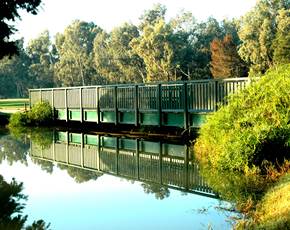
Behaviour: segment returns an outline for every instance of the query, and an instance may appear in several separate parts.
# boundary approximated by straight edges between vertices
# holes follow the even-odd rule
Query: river
[[[22,182],[24,187],[22,193],[28,196],[22,215],[28,215],[27,224],[31,224],[35,220],[41,219],[50,224],[50,229],[125,229],[173,229],[183,230],[192,229],[232,229],[232,217],[237,215],[220,207],[231,206],[226,202],[219,200],[218,194],[210,188],[199,173],[199,167],[193,156],[192,149],[189,144],[183,144],[176,141],[136,138],[120,136],[113,136],[109,134],[97,134],[75,133],[64,130],[60,131],[52,130],[39,130],[35,132],[19,132],[16,137],[6,132],[0,132],[0,174],[9,183],[14,177],[18,182]]]

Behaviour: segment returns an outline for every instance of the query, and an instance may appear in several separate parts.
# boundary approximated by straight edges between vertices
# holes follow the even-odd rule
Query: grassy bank
[[[290,185],[289,175],[290,171],[290,102],[290,63],[268,71],[262,78],[236,94],[228,98],[229,103],[210,117],[200,130],[199,136],[196,141],[194,147],[195,156],[200,162],[205,179],[213,189],[220,193],[222,198],[235,204],[236,209],[245,215],[245,219],[238,221],[235,228],[240,229],[289,229],[290,213],[289,207]]]
[[[17,111],[22,111],[29,108],[29,99],[27,98],[18,98],[14,99],[0,99],[0,112],[5,113],[13,113]]]
[[[197,158],[202,162],[220,170],[243,171],[246,173],[249,170],[259,170],[260,165],[266,160],[272,162],[273,164],[282,163],[285,158],[289,158],[290,146],[290,96],[289,92],[290,86],[290,63],[270,71],[259,80],[253,83],[244,90],[230,97],[228,105],[223,107],[212,116],[208,120],[201,128],[199,137],[196,142],[194,147]]]
[[[239,221],[236,226],[236,229],[268,229],[266,230],[274,229],[290,229],[290,208],[289,204],[290,198],[290,171],[284,175],[284,176],[280,178],[278,182],[274,183],[272,187],[268,190],[262,198],[257,204],[253,212],[248,219]]]

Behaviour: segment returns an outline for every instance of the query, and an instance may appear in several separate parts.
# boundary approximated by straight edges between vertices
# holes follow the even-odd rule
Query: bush
[[[49,103],[45,101],[46,102],[40,102],[35,104],[28,113],[28,117],[32,124],[38,125],[47,123],[51,121],[52,117],[52,109]]]
[[[17,112],[13,114],[12,114],[9,120],[9,126],[13,127],[17,127],[24,126],[28,123],[28,115],[25,111],[24,113],[22,112]]]
[[[290,143],[290,63],[272,70],[243,90],[239,93],[229,97],[229,104],[213,114],[201,128],[199,136],[194,146],[196,157],[202,162],[214,168],[221,169],[246,171],[250,169],[257,169],[265,159],[274,163],[278,163],[289,157]]]
[[[26,112],[19,112],[12,114],[12,115],[9,120],[9,127],[33,126],[44,125],[48,124],[51,122],[53,114],[52,113],[52,109],[48,102],[39,102],[34,105],[33,106],[30,111]]]

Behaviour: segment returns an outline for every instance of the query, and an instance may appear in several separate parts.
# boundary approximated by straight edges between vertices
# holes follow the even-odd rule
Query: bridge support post
[[[96,87],[96,101],[97,115],[97,124],[101,123],[100,122],[100,108],[99,103],[100,105],[99,100],[99,87]]]
[[[81,133],[81,167],[84,168],[84,135],[85,134]]]
[[[119,137],[116,137],[116,145],[115,149],[116,153],[116,174],[119,175]]]
[[[185,179],[186,181],[185,180],[186,190],[190,189],[189,188],[189,148],[186,144],[185,146],[185,155],[184,159],[185,169]]]
[[[134,104],[135,108],[135,126],[138,126],[139,124],[139,120],[138,105],[138,85],[135,85],[135,106]]]
[[[69,133],[67,130],[66,135],[66,141],[67,139],[66,148],[66,162],[68,165],[69,161]]]
[[[187,95],[187,83],[184,83],[183,86],[183,95],[184,111],[184,129],[186,129],[187,130],[189,126],[188,117],[188,110]]]
[[[82,124],[83,120],[83,107],[82,103],[83,105],[82,100],[82,88],[79,89],[79,93],[80,107],[80,121]]]
[[[67,89],[65,89],[64,92],[65,96],[64,94],[65,98],[65,106],[66,118],[66,122],[68,122],[69,118],[68,104],[67,99]]]
[[[52,149],[53,161],[56,161],[55,147],[56,139],[56,134],[54,129],[53,132],[53,142]]]
[[[118,117],[119,119],[118,110],[118,103],[117,99],[118,101],[117,94],[117,86],[115,86],[114,89],[114,105],[115,119],[115,125],[119,124],[118,123]]]
[[[217,97],[218,96],[217,93],[218,83],[216,79],[213,83],[214,83],[213,86],[213,110],[214,112],[217,111],[217,100],[218,102]]]
[[[97,168],[99,172],[100,170],[101,161],[100,163],[101,160],[100,157],[101,146],[100,135],[98,135],[97,138],[98,142],[97,153]]]
[[[136,162],[137,174],[137,178],[139,181],[140,177],[139,162],[140,159],[139,158],[139,141],[140,140],[136,139]]]
[[[162,168],[163,164],[162,162],[163,158],[162,160],[163,152],[163,143],[161,142],[159,142],[159,165],[160,173],[159,171],[160,175],[160,183],[162,186],[163,182],[163,175],[162,171],[164,170],[162,170],[163,166]]]
[[[54,89],[52,89],[51,92],[51,99],[52,113],[52,119],[55,120],[55,115],[54,100]]]
[[[158,84],[157,91],[157,99],[156,97],[157,101],[158,117],[159,117],[158,120],[158,124],[160,128],[162,125],[162,119],[163,121],[162,116],[162,91],[161,84]]]

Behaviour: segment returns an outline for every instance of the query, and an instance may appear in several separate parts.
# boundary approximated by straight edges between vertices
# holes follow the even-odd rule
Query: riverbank
[[[277,182],[273,183],[259,202],[254,206],[254,211],[249,214],[247,218],[238,222],[236,228],[239,229],[274,229],[290,229],[290,208],[289,204],[290,196],[290,173],[288,168],[288,173],[279,178]]]
[[[11,115],[17,112],[22,112],[26,111],[29,107],[29,99],[25,98],[14,98],[12,99],[0,99],[0,125],[6,125],[9,123],[9,119]]]
[[[207,168],[204,179],[226,200],[235,203],[237,209],[245,216],[244,220],[238,222],[236,229],[290,229],[290,209],[284,205],[289,196],[290,191],[285,189],[290,187],[289,175],[290,171],[289,161],[290,143],[290,99],[289,95],[290,81],[290,63],[272,68],[258,80],[254,81],[246,88],[228,98],[228,105],[221,107],[217,112],[213,114],[201,128],[194,146],[194,152],[202,167]],[[222,178],[217,184],[217,178]]]

